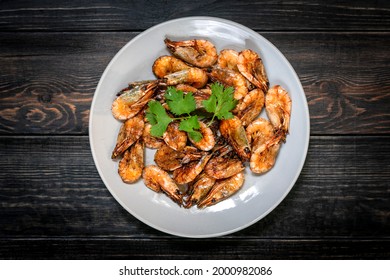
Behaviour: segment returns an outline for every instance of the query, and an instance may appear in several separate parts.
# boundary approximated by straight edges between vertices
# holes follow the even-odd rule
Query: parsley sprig
[[[177,89],[173,87],[168,87],[165,96],[169,109],[169,110],[175,117],[169,116],[164,107],[157,101],[152,100],[148,102],[148,108],[146,112],[146,116],[152,127],[150,132],[152,136],[159,137],[163,136],[164,133],[171,122],[175,120],[180,120],[179,129],[188,133],[189,137],[196,142],[200,141],[202,138],[202,134],[198,131],[200,127],[199,120],[199,116],[195,114],[191,114],[196,110],[196,103],[193,94],[190,92],[184,95],[183,91]],[[234,109],[237,103],[233,96],[234,89],[232,87],[224,88],[220,83],[215,83],[211,85],[212,95],[202,103],[206,111],[213,114],[213,115],[209,123],[210,125],[216,117],[221,120],[233,118],[233,115],[230,111]]]

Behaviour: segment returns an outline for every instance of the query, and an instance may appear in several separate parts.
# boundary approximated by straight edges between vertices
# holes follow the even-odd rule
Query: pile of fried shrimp
[[[223,49],[218,53],[213,43],[208,40],[196,39],[177,41],[165,39],[164,43],[171,54],[158,57],[151,66],[156,79],[129,83],[128,87],[120,91],[112,104],[112,115],[122,123],[111,158],[118,160],[118,172],[124,183],[133,183],[141,179],[147,187],[156,192],[162,192],[182,207],[189,208],[195,205],[199,208],[211,206],[237,193],[244,184],[244,170],[248,164],[250,170],[257,174],[262,174],[273,168],[280,147],[286,140],[289,128],[291,109],[291,100],[286,90],[279,85],[269,85],[266,70],[259,54],[252,50],[245,49],[238,52],[232,49]],[[197,109],[202,110],[202,100],[208,99],[211,94],[210,84],[216,82],[234,89],[234,97],[237,101],[237,105],[232,111],[234,118],[218,120],[199,119],[201,138],[197,143],[187,136],[187,132],[179,130],[179,124],[173,120],[168,126],[162,137],[153,137],[150,132],[152,126],[145,117],[148,101],[155,100],[168,108],[164,96],[167,86],[173,86],[187,94],[191,92],[195,99]],[[144,162],[145,147],[156,150],[154,157],[155,164],[146,166]],[[268,119],[258,117],[264,106]]]

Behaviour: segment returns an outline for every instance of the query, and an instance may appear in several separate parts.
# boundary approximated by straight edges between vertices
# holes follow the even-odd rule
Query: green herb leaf
[[[146,117],[152,126],[150,131],[151,135],[157,137],[161,137],[164,133],[166,130],[168,125],[173,119],[169,117],[165,110],[165,108],[157,101],[148,101],[148,109],[146,113]]]
[[[214,113],[211,121],[216,117],[221,120],[224,119],[228,119],[233,118],[233,114],[230,111],[234,109],[238,101],[234,99],[234,88],[230,87],[224,88],[223,84],[217,83],[211,84],[212,93],[210,97],[202,102],[207,112]]]
[[[191,92],[188,93],[184,95],[183,91],[177,89],[173,87],[168,87],[165,95],[170,111],[176,115],[189,114],[196,109],[196,103],[194,98]]]
[[[190,138],[196,142],[199,142],[202,138],[203,137],[201,133],[198,131],[193,130],[201,128],[198,120],[198,116],[195,115],[184,119],[180,122],[179,129],[187,132]]]

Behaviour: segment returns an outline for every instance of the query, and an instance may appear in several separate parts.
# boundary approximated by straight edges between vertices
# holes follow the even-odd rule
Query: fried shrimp
[[[164,41],[166,45],[173,55],[179,58],[188,63],[197,67],[203,68],[212,66],[218,60],[217,51],[214,45],[210,41],[198,39],[179,41],[172,41],[167,38]]]
[[[241,160],[237,158],[225,157],[213,157],[207,164],[204,171],[209,176],[215,179],[224,179],[232,176],[240,172],[245,169],[245,167]]]
[[[267,115],[274,127],[276,133],[281,135],[283,141],[288,133],[290,121],[291,109],[292,104],[289,96],[286,90],[279,85],[276,85],[269,89],[266,95],[265,102],[265,106]]]
[[[262,89],[265,92],[267,92],[269,85],[269,81],[262,61],[258,54],[252,50],[246,49],[239,53],[237,66],[241,74],[246,78],[253,84],[258,88]]]
[[[179,123],[177,122],[171,122],[168,126],[166,131],[164,132],[163,137],[164,142],[170,147],[175,150],[179,151],[183,149],[186,145],[187,141],[187,136],[186,132],[179,130]]]
[[[251,151],[246,134],[246,133],[241,121],[236,117],[231,119],[221,120],[219,129],[222,135],[233,148],[243,161],[248,161],[250,157],[250,153]]]
[[[261,118],[254,120],[246,129],[247,137],[252,145],[252,151],[250,161],[250,168],[252,172],[259,174],[264,173],[271,169],[274,165],[279,150],[280,144],[280,137],[277,137],[274,133],[274,129],[272,125],[268,120]]]
[[[264,106],[264,92],[260,89],[255,89],[251,91],[244,97],[244,98],[240,100],[233,112],[235,113],[238,118],[242,121],[243,126],[247,126],[259,115],[261,111]]]
[[[134,117],[129,119],[123,123],[120,129],[117,139],[116,145],[112,153],[112,159],[116,158],[121,155],[136,141],[140,138],[143,132],[144,124],[143,117],[140,113]]]
[[[121,91],[120,94],[114,101],[111,108],[113,116],[118,120],[126,120],[138,114],[151,98],[157,87],[158,81],[148,82],[142,83],[132,86]]]
[[[153,72],[158,78],[162,78],[167,75],[176,72],[186,69],[187,69],[191,68],[185,63],[181,60],[175,57],[166,55],[165,56],[161,56],[157,59],[155,61],[152,67]]]
[[[244,182],[244,172],[242,171],[235,175],[226,179],[218,180],[214,185],[210,191],[205,198],[198,203],[198,208],[202,208],[213,205],[232,196],[234,194],[241,188]]]
[[[118,170],[119,175],[125,183],[132,183],[136,181],[141,177],[144,164],[144,143],[141,138],[125,152],[123,157],[119,163]]]
[[[221,51],[218,57],[217,64],[222,68],[226,68],[235,71],[235,72],[239,72],[238,68],[237,67],[239,53],[237,51],[230,49],[225,49]]]
[[[160,138],[155,137],[151,135],[150,131],[152,126],[150,123],[145,123],[144,128],[142,135],[142,137],[147,148],[153,149],[157,149],[161,147],[163,145],[164,141]]]
[[[158,192],[162,191],[168,195],[172,200],[181,206],[183,196],[179,188],[167,172],[163,170],[157,166],[153,165],[150,165],[145,167],[142,174],[145,185],[154,191]]]
[[[163,77],[166,79],[166,84],[174,86],[179,84],[184,83],[188,84],[196,88],[201,88],[207,84],[208,78],[207,74],[204,70],[197,68],[192,67],[192,68],[185,69],[180,71],[169,74]]]
[[[198,160],[202,157],[204,153],[199,151],[197,148],[191,146],[187,146],[180,151],[177,151],[164,144],[162,147],[157,150],[154,156],[154,160],[159,167],[167,171],[172,171],[191,161]]]
[[[189,137],[189,139],[195,147],[199,149],[204,151],[208,151],[212,149],[215,145],[215,139],[213,131],[205,124],[201,121],[199,121],[200,128],[199,131],[202,135],[202,139],[201,140],[197,142],[193,140],[193,139]]]
[[[211,189],[215,183],[216,181],[215,179],[209,176],[204,172],[202,172],[190,185],[187,193],[188,195],[185,200],[185,205],[184,203],[185,208],[189,208],[195,205],[205,197]]]
[[[227,68],[223,68],[217,65],[215,65],[209,74],[211,80],[220,82],[221,83],[227,86],[232,86],[234,89],[234,98],[238,100],[243,98],[244,97],[245,97],[248,92],[248,90],[246,80],[241,74],[232,70]]]
[[[213,155],[209,154],[206,154],[202,156],[202,158],[198,161],[192,161],[185,165],[173,171],[173,178],[176,183],[181,184],[185,184],[190,182],[194,180],[203,170],[205,166],[211,157]]]

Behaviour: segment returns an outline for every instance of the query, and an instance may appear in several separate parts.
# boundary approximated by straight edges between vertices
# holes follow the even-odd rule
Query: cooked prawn
[[[276,158],[280,145],[280,137],[274,134],[274,129],[272,125],[267,119],[259,118],[252,122],[247,128],[247,137],[252,144],[252,151],[250,161],[250,168],[252,172],[261,174],[266,172],[271,169],[274,165]]]
[[[141,138],[125,152],[123,157],[119,163],[118,170],[119,175],[125,183],[132,183],[136,181],[141,177],[144,164],[144,143]]]
[[[291,100],[286,90],[279,85],[276,85],[269,89],[266,95],[265,102],[265,106],[267,115],[274,127],[276,132],[281,135],[283,141],[284,140],[289,131],[289,127],[291,111],[291,107],[292,105]]]
[[[253,84],[257,87],[261,89],[265,92],[267,92],[269,85],[269,81],[262,61],[260,57],[257,53],[250,49],[246,49],[239,53],[237,66],[241,74],[249,80]]]
[[[212,149],[215,145],[215,139],[213,131],[205,124],[201,121],[199,121],[200,128],[199,131],[202,135],[202,139],[201,140],[197,142],[193,140],[193,139],[189,137],[189,139],[192,143],[193,145],[199,149],[204,151],[208,151]]]
[[[240,172],[245,169],[245,167],[241,160],[237,158],[227,157],[212,157],[214,158],[210,159],[206,166],[204,170],[207,175],[213,178],[218,179],[224,179],[232,176]]]
[[[167,171],[172,171],[191,161],[200,159],[203,155],[203,153],[199,151],[194,147],[190,146],[186,146],[185,148],[180,151],[177,151],[164,144],[163,143],[162,147],[157,150],[154,156],[154,160],[159,167]]]
[[[157,166],[153,165],[149,165],[144,168],[143,173],[143,179],[146,186],[153,190],[157,192],[163,191],[175,202],[181,206],[183,196],[179,188],[167,172],[163,170]]]
[[[177,57],[194,66],[203,68],[212,66],[216,62],[218,57],[216,49],[214,45],[209,41],[205,40],[197,39],[182,41],[172,41],[167,38],[164,41],[166,45],[173,55]]]
[[[164,55],[165,56],[161,56],[157,59],[155,61],[152,67],[153,72],[158,78],[162,78],[167,75],[176,72],[186,69],[190,68],[190,66],[189,66],[181,60],[177,58],[172,56]]]
[[[119,120],[126,120],[138,114],[151,98],[157,87],[159,81],[155,81],[151,82],[148,82],[144,84],[139,84],[132,87],[127,88],[121,91],[120,95],[116,98],[112,104],[112,113],[115,118]]]
[[[187,141],[187,136],[186,132],[179,130],[179,123],[177,122],[171,122],[168,126],[166,130],[163,135],[163,139],[166,144],[173,149],[179,151],[183,149],[186,145]]]
[[[194,180],[203,170],[208,161],[211,157],[213,155],[209,154],[206,154],[202,156],[202,158],[198,161],[192,161],[185,165],[173,171],[173,178],[176,183],[181,184],[185,184],[190,182]]]
[[[195,205],[205,197],[211,189],[215,183],[216,181],[215,179],[209,176],[204,172],[202,172],[189,186],[188,195],[185,200],[186,204],[185,203],[185,208],[189,208],[194,205]]]
[[[218,180],[214,185],[210,191],[205,198],[198,203],[198,208],[202,208],[213,205],[219,202],[228,198],[237,192],[242,186],[244,182],[244,172],[242,171],[235,175],[226,179]]]
[[[223,68],[217,65],[215,65],[209,74],[211,80],[220,82],[221,83],[227,86],[231,86],[234,87],[234,98],[238,100],[244,97],[248,92],[248,90],[246,80],[241,74],[232,70],[227,68]]]
[[[235,151],[243,161],[248,161],[250,157],[251,150],[248,141],[245,130],[242,124],[241,120],[235,117],[231,119],[226,119],[221,121],[219,128],[222,135],[233,148]]]
[[[255,89],[251,91],[244,97],[244,98],[240,100],[233,112],[235,113],[238,118],[242,121],[243,126],[248,126],[260,113],[264,105],[264,92],[260,89]]]
[[[191,67],[192,68],[185,69],[180,71],[174,72],[164,76],[164,79],[166,79],[166,84],[169,85],[175,85],[179,84],[184,83],[188,84],[196,88],[201,88],[207,84],[208,78],[207,73],[203,70],[199,68]]]
[[[152,136],[150,132],[152,126],[150,123],[146,122],[144,126],[144,131],[143,129],[142,137],[147,148],[156,149],[160,148],[164,143],[164,141],[160,138]]]
[[[237,67],[239,53],[237,51],[230,49],[225,49],[221,51],[218,57],[217,63],[220,67],[225,68],[226,68],[236,71],[234,72],[238,72],[239,71]]]
[[[123,123],[118,134],[116,145],[112,153],[112,157],[113,159],[121,155],[136,141],[140,138],[143,132],[144,124],[143,115],[139,114],[134,117],[129,119]]]

